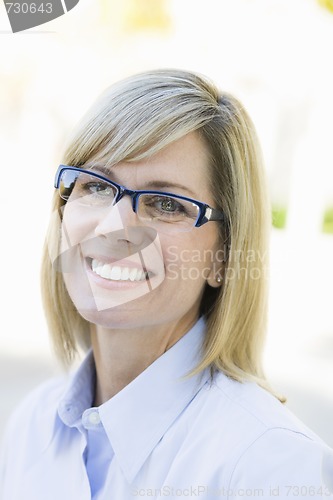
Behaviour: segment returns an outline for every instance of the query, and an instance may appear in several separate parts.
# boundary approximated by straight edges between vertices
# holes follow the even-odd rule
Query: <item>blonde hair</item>
[[[174,141],[196,130],[206,142],[210,155],[210,183],[216,207],[224,211],[228,221],[227,225],[221,225],[221,244],[225,257],[223,286],[218,288],[205,287],[200,312],[206,316],[207,328],[205,347],[202,359],[196,371],[209,367],[219,370],[238,381],[252,380],[267,388],[262,366],[262,351],[265,337],[267,306],[267,256],[270,215],[260,150],[253,124],[241,103],[229,94],[221,93],[206,77],[179,70],[156,70],[133,76],[111,86],[94,105],[80,122],[64,154],[63,163],[73,166],[80,166],[91,160],[102,161],[109,167],[123,160],[128,162],[149,157]],[[50,242],[57,249],[59,245],[59,220],[50,224],[48,243],[45,247],[42,268],[42,291],[46,315],[57,352],[64,361],[71,362],[77,350],[77,340],[89,345],[89,323],[80,316],[68,295],[61,273],[56,271],[49,254]],[[55,192],[52,209],[61,216],[61,207],[65,202]]]

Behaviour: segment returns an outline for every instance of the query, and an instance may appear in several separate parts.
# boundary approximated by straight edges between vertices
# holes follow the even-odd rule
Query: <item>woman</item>
[[[2,485],[4,499],[64,500],[198,497],[202,498],[279,497],[325,498],[333,496],[330,481],[331,451],[271,394],[262,370],[261,355],[266,323],[267,241],[270,214],[255,130],[244,108],[232,96],[219,93],[212,83],[197,75],[181,71],[151,71],[127,79],[109,88],[75,129],[56,175],[53,211],[43,264],[42,283],[46,314],[58,355],[69,364],[81,346],[89,352],[72,378],[49,381],[28,397],[13,417],[6,437]]]

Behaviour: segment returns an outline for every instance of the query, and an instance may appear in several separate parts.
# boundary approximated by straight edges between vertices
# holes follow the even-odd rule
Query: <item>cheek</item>
[[[63,252],[89,239],[93,236],[94,227],[96,227],[96,222],[92,221],[88,217],[83,217],[82,208],[76,207],[74,202],[65,205],[61,229],[61,247]]]
[[[75,203],[67,203],[64,207],[60,233],[60,244],[56,259],[58,270],[64,273],[68,273],[72,276],[76,273],[84,274],[80,266],[78,269],[78,265],[81,261],[81,243],[90,239],[93,232],[93,225],[89,223],[89,221],[82,216],[82,210],[78,210],[75,206]]]
[[[166,271],[166,276],[169,280],[182,281],[191,286],[201,286],[210,273],[214,263],[215,241],[215,235],[204,235],[199,238],[199,232],[191,235],[183,234],[169,242],[164,241],[162,246]]]

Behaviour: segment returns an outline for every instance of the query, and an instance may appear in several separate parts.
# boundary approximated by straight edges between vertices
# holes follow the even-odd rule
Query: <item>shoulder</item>
[[[279,400],[256,384],[236,382],[219,373],[208,390],[208,398],[216,410],[212,419],[215,437],[227,455],[224,465],[224,470],[227,474],[230,491],[254,491],[260,489],[259,495],[269,497],[279,491],[279,498],[298,496],[320,498],[322,494],[333,491],[329,478],[333,476],[333,452],[322,440],[287,409]]]
[[[209,389],[212,401],[219,410],[218,423],[222,435],[223,447],[227,447],[228,458],[226,461],[231,489],[242,488],[252,492],[258,484],[264,492],[262,496],[271,496],[270,489],[279,486],[279,495],[283,498],[294,495],[312,495],[312,485],[319,490],[328,487],[329,477],[333,476],[333,451],[313,432],[304,424],[276,398],[258,385],[247,382],[243,383],[235,382],[220,372]],[[287,491],[287,487],[293,487],[293,490]]]
[[[46,444],[51,438],[57,416],[57,410],[59,402],[68,382],[66,376],[58,376],[44,382],[34,389],[20,402],[11,415],[5,431],[3,442],[3,447],[8,449],[5,452],[10,453],[11,450],[21,446],[23,442],[32,441],[38,448],[38,445]]]
[[[16,408],[12,414],[11,421],[18,419],[22,416],[26,419],[28,415],[33,414],[35,419],[40,413],[44,413],[48,409],[53,409],[55,408],[59,398],[65,389],[68,383],[68,377],[65,375],[61,375],[56,377],[51,378],[40,384],[26,395]]]
[[[0,498],[17,498],[13,492],[23,480],[24,474],[31,469],[47,448],[51,442],[59,421],[57,414],[58,404],[67,382],[66,376],[51,379],[41,384],[27,395],[20,403],[11,415],[1,442],[0,459]],[[20,477],[20,483],[17,482]]]
[[[234,425],[238,424],[239,430],[243,430],[246,435],[255,437],[270,430],[277,429],[284,429],[290,432],[294,432],[314,441],[321,441],[319,437],[312,431],[283,404],[274,396],[266,390],[254,383],[250,382],[245,382],[241,383],[233,380],[227,377],[220,372],[215,378],[211,386],[212,398],[223,401],[223,411],[226,417],[230,419],[230,424]]]

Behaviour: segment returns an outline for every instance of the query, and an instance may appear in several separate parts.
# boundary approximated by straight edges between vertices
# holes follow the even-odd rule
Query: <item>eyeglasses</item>
[[[59,192],[61,198],[66,201],[74,201],[84,207],[97,208],[110,207],[115,205],[125,196],[130,196],[132,200],[132,208],[142,222],[164,232],[188,231],[195,227],[199,227],[210,221],[226,221],[226,217],[222,211],[215,209],[204,203],[184,196],[152,190],[132,190],[120,185],[97,173],[80,168],[64,165],[60,165],[56,173],[54,186]]]

